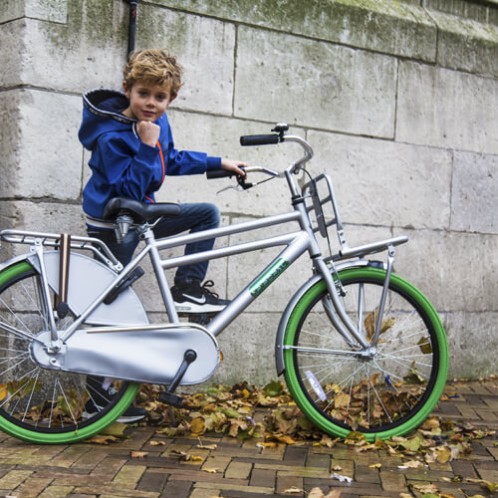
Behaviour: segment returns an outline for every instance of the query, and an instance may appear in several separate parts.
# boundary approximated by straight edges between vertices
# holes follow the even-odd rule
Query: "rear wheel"
[[[306,292],[294,308],[287,325],[284,338],[284,358],[286,382],[296,402],[304,413],[321,429],[333,435],[344,436],[355,430],[363,432],[368,440],[402,435],[420,425],[434,408],[444,389],[448,368],[448,354],[446,334],[437,313],[432,305],[418,289],[396,275],[392,274],[378,344],[366,351],[348,346],[346,342],[333,327],[324,308],[324,303],[330,299],[325,282],[320,280]],[[342,299],[348,314],[368,342],[372,339],[386,271],[369,267],[349,269],[338,273],[344,292]]]
[[[49,318],[42,299],[40,274],[27,262],[23,261],[6,268],[0,272],[0,428],[15,437],[36,443],[51,443],[58,444],[78,441],[95,435],[121,415],[133,400],[139,388],[139,384],[113,381],[107,379],[40,368],[34,361],[30,353],[31,345],[41,333],[48,330]],[[65,329],[74,318],[70,312],[63,320],[56,320],[58,328]]]

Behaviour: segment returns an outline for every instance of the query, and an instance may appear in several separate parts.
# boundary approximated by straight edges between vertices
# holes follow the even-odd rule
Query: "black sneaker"
[[[177,311],[181,313],[215,313],[220,311],[226,307],[230,302],[229,300],[220,299],[217,294],[208,289],[215,285],[210,279],[200,286],[200,282],[195,282],[185,285],[175,285],[171,290],[173,298]]]
[[[115,421],[122,423],[129,424],[138,422],[144,419],[147,415],[147,410],[132,405]],[[89,419],[104,408],[96,404],[91,400],[86,403],[84,412],[82,414],[82,419]]]
[[[104,406],[110,403],[117,392],[111,384],[111,380],[98,376],[88,375],[86,381],[87,390],[91,398],[86,403],[82,417],[87,420],[97,413],[104,409]],[[145,418],[148,414],[146,410],[132,405],[130,405],[126,411],[117,419],[118,422],[125,423],[135,423]]]

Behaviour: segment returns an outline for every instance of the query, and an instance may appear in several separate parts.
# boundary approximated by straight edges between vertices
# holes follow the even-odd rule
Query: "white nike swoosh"
[[[204,296],[204,295],[200,298],[186,294],[184,292],[183,296],[199,304],[205,304],[206,302],[206,296]]]

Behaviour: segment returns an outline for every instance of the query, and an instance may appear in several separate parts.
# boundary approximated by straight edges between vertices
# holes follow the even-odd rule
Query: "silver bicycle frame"
[[[166,277],[165,270],[181,266],[273,247],[284,246],[283,250],[266,267],[263,271],[240,291],[225,309],[219,312],[204,328],[214,336],[218,335],[295,261],[307,251],[312,261],[314,272],[322,277],[326,283],[332,303],[324,303],[325,310],[335,328],[350,346],[359,346],[365,350],[371,346],[361,332],[361,324],[354,324],[344,309],[332,274],[334,270],[333,261],[360,257],[387,249],[389,254],[386,282],[382,294],[373,342],[374,347],[378,339],[391,271],[394,252],[393,246],[406,242],[407,237],[400,237],[351,248],[347,247],[343,234],[343,226],[338,214],[331,183],[328,177],[330,195],[325,199],[332,202],[335,218],[329,224],[335,224],[339,232],[340,252],[324,260],[315,232],[327,230],[323,225],[318,229],[312,226],[309,210],[304,201],[303,192],[293,177],[314,154],[308,143],[300,137],[287,135],[285,141],[300,143],[306,154],[286,169],[282,174],[265,168],[252,167],[252,171],[263,171],[271,176],[285,176],[293,201],[293,211],[287,213],[196,233],[159,239],[155,238],[152,226],[147,225],[140,227],[141,238],[145,241],[145,246],[116,277],[94,299],[72,324],[58,336],[52,312],[49,308],[52,345],[55,349],[75,333],[102,302],[110,291],[130,274],[145,257],[149,256],[170,324],[174,325],[180,322]],[[264,237],[254,241],[218,248],[203,252],[166,259],[161,257],[161,251],[199,241],[253,231],[263,228],[278,226],[294,222],[298,224],[299,229],[288,234],[270,237]],[[6,230],[1,233],[3,239],[12,242],[28,243],[35,239],[35,253],[39,263],[45,295],[49,295],[44,270],[42,245],[54,245],[58,236],[51,234],[41,234]],[[103,246],[103,251],[92,250],[113,269],[120,270],[120,266],[104,244],[94,238],[72,237],[76,248],[90,248],[94,245]],[[106,328],[111,332],[118,327],[110,326]]]
[[[150,227],[143,232],[145,246],[132,260],[118,277],[70,327],[64,331],[61,338],[64,342],[81,326],[87,317],[103,300],[112,287],[124,279],[145,257],[149,255],[168,317],[171,323],[180,323],[166,278],[164,270],[180,266],[244,253],[272,247],[285,246],[278,256],[271,261],[269,265],[238,294],[224,310],[220,311],[205,328],[216,337],[275,280],[304,253],[308,252],[314,264],[314,268],[326,281],[333,304],[329,311],[330,318],[338,332],[350,343],[352,336],[362,348],[367,348],[369,344],[360,333],[343,308],[329,267],[322,257],[318,242],[311,226],[308,213],[304,203],[298,201],[294,207],[294,211],[261,219],[195,233],[156,240]],[[160,251],[194,242],[231,235],[284,224],[297,221],[300,229],[292,233],[210,250],[186,256],[182,256],[165,259],[161,258]],[[294,196],[299,196],[300,192],[292,176],[292,167],[285,172],[290,189]]]

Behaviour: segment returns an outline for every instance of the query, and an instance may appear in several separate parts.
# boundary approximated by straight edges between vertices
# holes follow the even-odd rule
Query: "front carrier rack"
[[[354,247],[349,247],[345,235],[344,226],[340,217],[334,192],[332,181],[329,175],[325,174],[320,174],[305,184],[302,190],[306,207],[310,215],[313,231],[321,236],[327,243],[329,254],[324,261],[338,261],[353,258],[361,258],[367,255],[387,250],[392,247],[408,242],[408,236],[400,236]],[[329,236],[329,227],[335,226],[339,245],[339,250],[334,253],[331,244]]]

